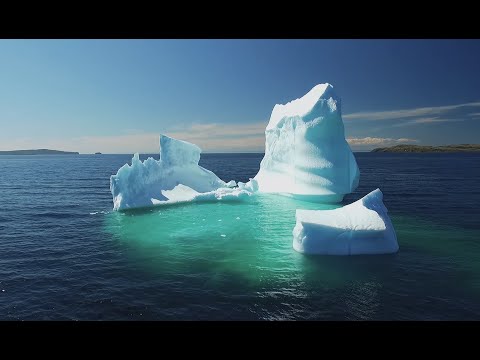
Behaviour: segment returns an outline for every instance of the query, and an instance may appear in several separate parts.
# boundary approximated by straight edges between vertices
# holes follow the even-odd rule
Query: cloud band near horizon
[[[159,152],[159,133],[142,133],[138,134],[111,135],[107,136],[87,136],[72,138],[67,140],[49,139],[40,146],[34,147],[28,146],[31,139],[25,138],[18,141],[2,142],[2,150],[10,150],[40,148],[45,148],[68,151],[77,151],[81,153],[92,153],[96,152],[109,153],[146,153],[153,154]],[[218,124],[211,124],[193,125],[186,131],[165,132],[165,135],[196,144],[205,152],[263,152],[265,144],[264,128],[266,124],[260,124],[227,126],[229,125],[218,125],[218,130],[212,131]],[[353,150],[367,150],[374,147],[388,146],[406,143],[417,143],[416,139],[402,138],[397,139],[391,138],[369,137],[360,138],[356,137],[346,139]]]
[[[169,136],[196,144],[205,152],[264,152],[265,138],[264,133],[267,121],[249,124],[220,124],[216,123],[194,124],[185,129],[172,129],[161,132]],[[102,136],[85,136],[66,139],[46,139],[41,143],[31,138],[22,138],[14,140],[2,139],[0,146],[2,150],[45,148],[86,153],[100,152],[105,153],[158,153],[158,133],[150,133],[136,132],[136,133]],[[353,120],[366,121],[397,120],[393,127],[420,125],[426,126],[438,123],[464,120],[450,116],[446,118],[442,116],[458,109],[465,108],[480,107],[480,101],[462,104],[444,106],[385,111],[359,112],[342,115],[347,124]],[[375,147],[390,146],[400,144],[419,143],[419,140],[411,138],[377,137],[350,137],[346,139],[353,150],[368,150]],[[471,119],[475,119],[480,113],[475,112],[469,112],[466,116]]]

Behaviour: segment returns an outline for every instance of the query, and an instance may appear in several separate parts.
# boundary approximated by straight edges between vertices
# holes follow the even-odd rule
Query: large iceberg
[[[120,210],[145,207],[162,204],[206,200],[234,200],[248,198],[256,189],[256,182],[252,180],[246,184],[241,183],[237,185],[234,180],[226,183],[212,172],[198,165],[201,149],[196,145],[160,134],[160,157],[159,161],[150,157],[142,163],[137,152],[134,156],[131,165],[126,164],[119,169],[116,175],[112,175],[110,179],[110,188],[113,198],[114,210]]]
[[[383,193],[377,188],[356,202],[334,210],[296,210],[296,224],[293,230],[293,247],[296,251],[307,254],[344,255],[396,253],[399,248],[394,228],[383,203]]]
[[[344,127],[341,115],[341,102],[334,92],[331,84],[318,84],[305,95],[284,105],[275,105],[265,131],[266,139],[265,155],[260,165],[260,170],[254,179],[258,182],[259,192],[279,193],[324,202],[341,202],[345,194],[351,193],[358,186],[359,178],[359,170],[355,159],[348,144],[345,139]]]

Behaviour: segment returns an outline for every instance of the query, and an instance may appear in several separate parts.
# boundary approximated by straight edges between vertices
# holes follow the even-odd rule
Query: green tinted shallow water
[[[106,230],[120,242],[127,245],[131,261],[144,271],[179,289],[171,291],[181,297],[190,291],[200,297],[207,292],[212,297],[198,300],[203,308],[212,306],[212,314],[225,306],[234,319],[235,304],[247,303],[253,318],[275,319],[316,318],[345,318],[349,319],[410,318],[413,306],[419,310],[432,302],[447,301],[453,294],[460,299],[465,292],[469,297],[480,296],[480,267],[477,256],[480,252],[478,243],[479,231],[459,229],[407,216],[392,216],[401,251],[392,255],[350,256],[305,256],[294,251],[292,247],[292,231],[295,224],[295,209],[333,209],[339,205],[322,205],[274,195],[260,195],[247,202],[230,203],[224,202],[183,204],[159,207],[147,210],[108,214],[105,221]],[[397,305],[400,313],[396,314],[389,302]],[[409,299],[409,292],[416,293],[416,300]]]
[[[282,196],[262,195],[245,202],[223,202],[195,203],[161,206],[147,210],[133,211],[121,213],[116,212],[107,217],[107,230],[113,234],[121,241],[127,242],[135,248],[136,256],[145,257],[145,265],[153,271],[158,271],[165,275],[181,273],[200,274],[209,274],[207,281],[211,281],[231,275],[253,284],[271,278],[289,278],[304,267],[304,256],[295,252],[292,248],[292,231],[295,224],[295,208],[316,209],[332,209],[339,206],[309,203]]]

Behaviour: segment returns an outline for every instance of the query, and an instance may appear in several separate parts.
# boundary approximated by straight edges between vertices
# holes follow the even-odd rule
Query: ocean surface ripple
[[[2,201],[0,212],[0,320],[285,320],[289,319],[336,320],[480,320],[480,189],[480,156],[475,154],[413,154],[355,153],[361,173],[359,189],[345,198],[344,204],[351,203],[379,186],[397,232],[400,251],[393,255],[340,257],[328,256],[304,256],[293,251],[291,232],[295,223],[295,208],[321,209],[335,206],[315,204],[273,195],[259,196],[246,203],[213,203],[178,205],[124,213],[112,212],[112,199],[109,190],[109,176],[131,159],[131,155],[27,156],[0,156]],[[248,181],[258,170],[262,154],[203,154],[199,164],[213,171],[224,180]]]

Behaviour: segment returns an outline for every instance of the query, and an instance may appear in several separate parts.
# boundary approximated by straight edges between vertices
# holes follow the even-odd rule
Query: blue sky
[[[158,152],[158,134],[162,133],[196,143],[206,152],[263,151],[265,127],[275,103],[284,103],[302,96],[318,83],[330,82],[342,100],[342,109],[347,138],[353,150],[368,150],[375,147],[400,143],[431,144],[480,143],[480,41],[476,40],[0,40],[0,150],[44,148],[78,151],[85,153],[100,151],[106,153]]]

